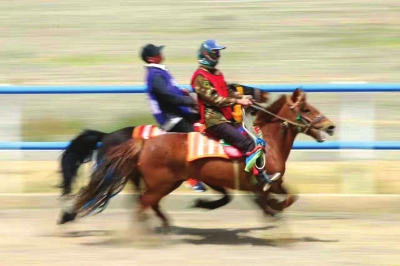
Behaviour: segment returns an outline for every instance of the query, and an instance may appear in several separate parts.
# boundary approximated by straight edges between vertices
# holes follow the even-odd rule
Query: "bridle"
[[[256,103],[252,103],[251,107],[257,110],[268,114],[282,121],[282,126],[286,128],[290,125],[297,127],[297,129],[298,133],[302,133],[307,134],[308,130],[312,128],[317,130],[319,129],[315,127],[315,124],[319,123],[319,122],[326,117],[322,114],[321,114],[317,116],[312,120],[306,116],[298,108],[299,102],[298,102],[289,107],[296,112],[296,122],[289,120],[271,112],[267,110],[260,105]]]

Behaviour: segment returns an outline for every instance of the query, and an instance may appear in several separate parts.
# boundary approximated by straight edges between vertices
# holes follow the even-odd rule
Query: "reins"
[[[299,122],[304,122],[302,123],[297,123],[282,117],[267,110],[257,103],[252,103],[251,107],[257,110],[268,114],[283,121],[284,124],[290,124],[297,127],[298,128],[298,132],[301,132],[301,129],[304,128],[304,133],[305,133],[311,128],[316,128],[313,126],[324,118],[323,114],[318,116],[312,121],[308,121],[310,120],[305,118],[300,114],[300,112],[297,114],[296,119]]]
[[[266,113],[279,119],[285,122],[294,126],[305,128],[306,126],[307,125],[297,123],[282,117],[267,110],[260,105],[256,103],[254,103],[250,106],[253,108],[259,111]]]

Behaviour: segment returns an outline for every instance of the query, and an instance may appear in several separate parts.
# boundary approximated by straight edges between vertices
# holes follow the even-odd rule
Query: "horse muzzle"
[[[319,142],[324,142],[327,138],[329,136],[333,136],[335,132],[335,125],[332,123],[328,123],[330,124],[325,124],[323,127],[319,128],[316,129],[317,133],[316,134],[316,140]]]

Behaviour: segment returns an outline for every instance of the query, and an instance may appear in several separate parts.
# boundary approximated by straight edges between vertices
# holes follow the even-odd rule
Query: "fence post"
[[[8,95],[3,95],[0,99],[0,139],[6,141],[21,141],[21,113],[24,99],[20,96]],[[23,153],[19,150],[14,150],[12,151],[8,151],[2,152],[0,156],[1,158],[2,170],[0,170],[0,193],[21,193],[23,190],[23,182],[22,184],[23,176],[21,170],[23,167]]]
[[[360,141],[372,143],[375,139],[375,131],[374,127],[375,113],[374,98],[371,93],[347,93],[344,95],[342,94],[340,101],[340,141]],[[366,145],[365,149],[359,150],[340,150],[342,169],[342,187],[341,192],[348,194],[375,194],[376,190],[376,183],[374,171],[372,163],[375,158],[375,151]],[[347,161],[352,162],[351,164],[346,164]]]

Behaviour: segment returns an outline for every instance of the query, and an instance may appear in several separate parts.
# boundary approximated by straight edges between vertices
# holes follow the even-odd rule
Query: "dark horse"
[[[116,130],[110,133],[106,133],[94,130],[86,130],[73,139],[62,155],[60,160],[62,177],[62,183],[59,187],[62,189],[61,196],[61,200],[64,205],[63,209],[61,213],[61,217],[58,223],[61,224],[72,221],[76,218],[76,213],[72,211],[68,205],[70,205],[70,197],[72,190],[72,186],[80,166],[84,163],[88,162],[92,159],[94,150],[97,150],[96,162],[99,162],[110,149],[126,142],[132,139],[133,134],[135,127],[131,126]],[[263,103],[267,102],[269,95],[267,92],[262,92],[251,87],[241,85],[233,83],[228,85],[232,89],[237,91],[241,94],[250,95],[259,102]],[[230,199],[224,188],[216,186],[209,186],[213,189],[224,194],[225,196],[222,203],[228,203]],[[197,203],[205,208],[211,209],[215,208],[214,204],[209,205],[200,201]],[[135,179],[135,187],[138,192],[139,186],[139,180]],[[98,143],[101,143],[100,147],[98,149]]]
[[[298,133],[307,134],[319,142],[325,141],[325,134],[334,135],[335,124],[324,116],[314,107],[306,101],[306,94],[300,89],[296,89],[290,97],[283,95],[266,109],[256,104],[258,111],[256,115],[255,124],[261,130],[264,140],[267,144],[266,155],[266,172],[281,172],[282,175],[278,181],[272,183],[268,191],[263,191],[262,187],[252,180],[252,173],[244,171],[244,157],[229,157],[227,153],[221,152],[222,146],[216,139],[213,145],[221,145],[219,152],[209,154],[204,156],[206,150],[211,150],[212,144],[203,149],[205,144],[214,141],[198,133],[167,133],[147,139],[129,141],[112,149],[108,152],[99,166],[92,174],[90,183],[77,194],[74,211],[83,216],[98,208],[130,180],[143,179],[146,189],[139,197],[140,207],[137,214],[140,221],[145,217],[145,210],[150,206],[162,221],[165,228],[169,228],[169,222],[164,213],[160,210],[159,203],[162,198],[176,189],[190,176],[200,180],[213,187],[235,189],[254,193],[258,196],[256,202],[266,214],[271,215],[271,209],[279,213],[291,205],[297,199],[284,188],[282,178],[293,143]],[[109,170],[115,171],[116,175],[110,179],[108,175]],[[218,208],[228,203],[226,202],[218,202]],[[199,156],[193,157],[197,150]]]

